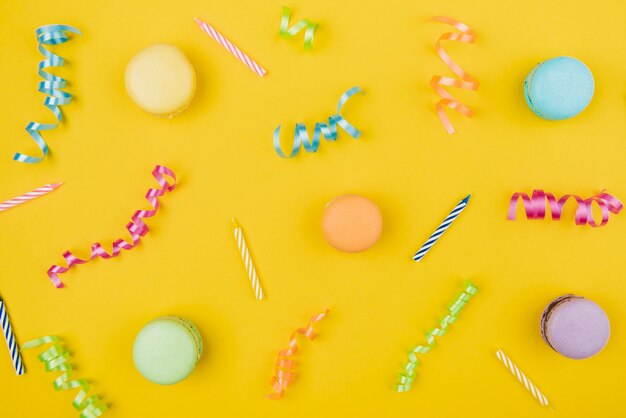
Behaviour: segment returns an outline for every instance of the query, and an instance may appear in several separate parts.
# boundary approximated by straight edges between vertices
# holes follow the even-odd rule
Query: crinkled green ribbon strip
[[[73,405],[76,410],[80,412],[80,418],[95,418],[101,416],[108,408],[98,395],[94,395],[88,396],[89,389],[89,385],[85,379],[71,379],[73,367],[70,363],[70,353],[64,346],[62,341],[57,336],[46,336],[26,342],[22,347],[22,351],[48,344],[53,344],[49,348],[37,357],[43,363],[47,372],[62,372],[63,374],[56,378],[53,383],[54,389],[58,391],[79,388],[80,390],[73,401]]]
[[[318,25],[315,23],[307,19],[302,19],[290,28],[288,28],[291,12],[291,10],[287,7],[283,7],[279,34],[285,38],[291,38],[300,32],[302,29],[306,28],[304,39],[304,50],[311,50],[313,45],[314,33]]]
[[[479,290],[471,283],[467,283],[463,291],[454,302],[448,308],[448,313],[443,319],[439,321],[439,327],[436,327],[425,334],[427,345],[425,346],[419,345],[412,349],[409,355],[409,362],[404,366],[404,371],[400,373],[400,383],[396,385],[396,392],[406,392],[410,390],[416,377],[415,369],[419,366],[420,362],[417,356],[419,354],[423,355],[429,352],[435,345],[435,337],[441,337],[447,332],[450,325],[456,321],[460,312],[470,299]]]

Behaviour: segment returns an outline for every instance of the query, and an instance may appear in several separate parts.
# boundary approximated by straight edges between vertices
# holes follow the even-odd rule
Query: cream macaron
[[[125,75],[126,90],[131,98],[140,108],[153,115],[160,117],[173,117],[187,108],[193,97],[196,87],[196,79],[193,66],[182,51],[178,47],[167,44],[155,44],[139,52],[131,59],[126,68]]]

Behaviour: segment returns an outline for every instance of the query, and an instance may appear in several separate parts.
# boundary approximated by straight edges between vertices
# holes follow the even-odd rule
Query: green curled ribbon
[[[63,374],[56,378],[53,383],[54,389],[58,391],[80,388],[79,392],[73,400],[73,405],[76,410],[80,412],[80,418],[96,418],[102,415],[108,408],[98,395],[94,395],[88,396],[89,389],[89,385],[87,381],[83,379],[71,379],[71,375],[74,369],[70,362],[70,353],[64,346],[62,341],[57,336],[46,336],[26,342],[22,347],[22,351],[48,344],[53,345],[37,357],[43,363],[47,372],[63,372]]]
[[[301,123],[296,124],[294,136],[294,140],[290,156],[285,155],[281,149],[280,142],[280,125],[275,129],[273,145],[276,152],[281,158],[291,158],[295,156],[303,145],[307,153],[313,153],[317,151],[322,136],[328,141],[336,141],[338,136],[338,127],[340,127],[356,140],[360,137],[360,131],[353,126],[341,115],[341,111],[346,102],[356,93],[363,93],[360,87],[353,87],[347,91],[340,97],[337,108],[337,113],[330,116],[328,124],[321,122],[315,124],[312,141],[309,138],[305,125]]]
[[[400,383],[396,385],[396,391],[400,393],[409,391],[416,377],[415,369],[419,366],[420,362],[417,356],[419,354],[427,354],[435,345],[435,337],[441,337],[447,332],[450,325],[455,322],[460,312],[470,299],[478,290],[472,283],[468,283],[463,291],[454,302],[448,308],[448,313],[443,319],[439,321],[439,328],[434,328],[425,334],[427,345],[425,346],[419,345],[412,349],[408,356],[410,361],[404,366],[404,371],[400,373]]]
[[[283,37],[288,39],[298,34],[302,29],[306,28],[304,39],[304,50],[312,50],[314,34],[318,24],[306,19],[302,19],[289,29],[288,27],[291,11],[288,7],[282,7],[282,15],[279,34]]]

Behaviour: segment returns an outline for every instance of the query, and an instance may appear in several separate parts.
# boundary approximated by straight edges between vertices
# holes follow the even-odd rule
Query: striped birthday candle
[[[549,405],[548,399],[546,397],[526,376],[510,358],[506,355],[502,349],[498,349],[496,352],[496,356],[501,363],[514,375],[521,384],[523,384],[527,391],[531,393],[534,398],[542,405],[540,406],[548,407]]]
[[[232,219],[234,236],[245,268],[250,280],[256,299],[260,301],[264,300],[265,296],[251,256],[243,234],[243,231],[241,227],[237,222],[235,218]]]
[[[23,375],[25,371],[20,352],[20,350],[13,332],[6,308],[3,300],[0,297],[0,321],[2,329],[9,351],[11,359],[16,375]]]
[[[449,227],[452,223],[466,207],[471,196],[470,194],[458,203],[449,215],[445,219],[435,231],[427,240],[418,251],[414,254],[413,259],[415,261],[420,261],[431,248]]]
[[[47,184],[43,186],[21,195],[9,200],[0,203],[0,212],[2,212],[24,203],[34,199],[38,198],[55,190],[59,188],[63,183],[55,183],[53,184]]]
[[[208,23],[197,18],[193,18],[202,30],[210,36],[224,48],[244,64],[251,70],[261,77],[262,77],[266,74],[266,70],[246,54]]]

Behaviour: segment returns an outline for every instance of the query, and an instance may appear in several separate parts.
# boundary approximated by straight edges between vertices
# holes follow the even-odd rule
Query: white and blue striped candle
[[[449,227],[452,223],[466,207],[471,196],[470,194],[459,202],[452,211],[445,219],[435,231],[415,254],[413,257],[413,261],[420,261]]]
[[[25,371],[20,353],[20,350],[12,330],[11,324],[3,301],[0,297],[0,322],[2,329],[9,351],[13,366],[17,375],[23,375]]]

